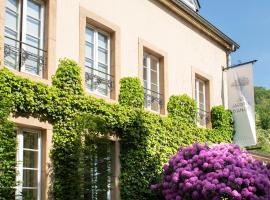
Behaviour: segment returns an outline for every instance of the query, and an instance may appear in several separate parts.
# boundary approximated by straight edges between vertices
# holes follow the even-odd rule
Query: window
[[[114,142],[104,139],[87,139],[86,144],[88,151],[89,152],[85,152],[85,170],[84,168],[85,174],[84,173],[85,181],[85,188],[89,188],[84,192],[84,199],[101,200],[108,200],[112,199],[113,183],[113,169],[116,167],[113,167],[113,160]]]
[[[145,52],[144,51],[143,62],[143,80],[145,95],[145,108],[151,109],[152,110],[156,112],[160,112],[161,99],[160,88],[160,65],[159,58]]]
[[[16,199],[19,200],[26,199],[41,200],[41,137],[40,132],[32,130],[23,129],[19,129],[17,137],[18,138],[17,159],[17,169],[18,173],[16,179],[19,184],[18,184],[16,192]]]
[[[91,26],[86,26],[85,59],[85,76],[86,88],[90,91],[99,95],[109,96],[112,88],[112,78],[110,70],[110,35]]]
[[[40,76],[43,76],[45,58],[44,43],[44,2],[37,0],[6,0],[5,17],[5,24],[4,59],[4,63],[7,67],[28,73]]]
[[[204,80],[197,78],[195,80],[195,99],[197,103],[198,113],[198,125],[205,127],[206,127],[208,120],[207,103],[206,88],[207,82]]]

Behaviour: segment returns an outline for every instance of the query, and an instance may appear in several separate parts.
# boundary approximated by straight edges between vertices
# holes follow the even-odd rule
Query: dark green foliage
[[[82,166],[88,160],[82,161],[82,153],[86,151],[83,142],[86,131],[94,137],[96,133],[113,133],[120,137],[121,154],[120,158],[121,166],[120,186],[122,200],[146,200],[159,198],[150,190],[150,184],[158,181],[162,166],[177,150],[180,145],[189,145],[195,142],[205,142],[216,143],[225,142],[230,143],[232,139],[231,121],[226,122],[229,118],[223,119],[224,114],[213,118],[214,129],[208,129],[198,128],[195,123],[196,111],[196,103],[187,96],[176,96],[172,97],[168,106],[169,117],[164,117],[143,110],[143,90],[137,78],[126,78],[121,81],[120,104],[110,104],[102,100],[83,94],[80,75],[80,68],[71,60],[62,60],[54,78],[52,86],[36,83],[14,75],[6,69],[0,70],[0,91],[10,96],[13,113],[17,115],[31,116],[50,121],[53,125],[53,147],[50,153],[52,161],[52,182],[50,195],[52,199],[78,200],[82,199],[87,187],[83,180]],[[13,157],[8,161],[14,161]],[[216,119],[222,122],[215,122]]]
[[[0,199],[3,200],[15,199],[14,195],[15,193],[14,187],[16,186],[15,177],[16,155],[16,137],[15,128],[13,124],[7,120],[8,117],[11,109],[10,100],[6,95],[0,92]]]
[[[256,124],[257,142],[257,146],[261,148],[260,150],[256,150],[262,153],[270,154],[270,90],[262,87],[255,87],[255,94],[256,114]]]
[[[74,95],[82,95],[83,93],[82,83],[81,78],[80,70],[80,66],[78,66],[76,62],[68,59],[62,59],[61,61],[60,59],[60,64],[58,67],[57,72],[54,77],[53,75],[52,81],[53,85],[61,91],[67,93],[65,94]]]
[[[178,96],[173,95],[173,96],[170,97],[167,107],[168,112],[170,117],[178,117],[183,120],[184,120],[188,123],[195,123],[196,119],[197,112],[197,108],[195,100],[186,95]]]
[[[260,122],[259,126],[263,129],[268,130],[266,129],[270,129],[270,90],[268,90],[262,87],[255,87],[255,95],[256,111],[260,118]]]
[[[213,108],[212,108],[211,112],[212,128],[216,128],[229,129],[227,128],[231,129],[228,131],[232,131],[233,123],[233,119],[231,111],[227,110],[222,106],[217,106]]]
[[[119,104],[126,106],[130,106],[136,108],[143,108],[144,104],[144,91],[139,78],[126,77],[126,78],[121,79],[120,84],[121,85],[120,87]]]

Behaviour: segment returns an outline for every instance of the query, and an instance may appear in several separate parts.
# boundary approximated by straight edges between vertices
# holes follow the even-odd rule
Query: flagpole
[[[251,61],[250,61],[243,63],[238,64],[230,66],[225,68],[223,66],[223,71],[230,70],[228,69],[239,67],[243,65],[249,64],[252,63],[252,64],[258,61],[259,60],[253,60]]]

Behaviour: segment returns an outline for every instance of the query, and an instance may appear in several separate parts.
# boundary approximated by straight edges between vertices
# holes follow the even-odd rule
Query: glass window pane
[[[159,103],[158,102],[159,96],[160,95],[154,92],[151,93],[153,99],[151,103],[151,110],[158,112],[159,110]]]
[[[147,81],[144,80],[143,82],[144,84],[144,88],[147,88]]]
[[[152,71],[151,69],[151,83],[154,84],[158,85],[158,81],[157,72],[156,71]]]
[[[24,150],[23,155],[23,167],[30,168],[38,168],[38,152],[36,151],[32,151]]]
[[[107,49],[108,47],[108,37],[105,35],[101,33],[98,33],[98,46],[102,48]]]
[[[38,150],[38,135],[39,134],[35,133],[24,131],[23,134],[24,138],[24,142],[23,147],[29,149],[33,149]]]
[[[86,49],[85,52],[86,50],[85,54],[87,55],[84,55],[88,58],[93,59],[93,44],[89,43],[86,43]]]
[[[25,47],[29,49],[34,48],[29,46],[30,45],[36,47],[37,48],[39,48],[39,44],[40,42],[38,41],[40,40],[34,37],[32,37],[32,36],[27,34],[26,39],[26,43],[29,44],[29,45],[25,45],[27,46]]]
[[[7,7],[15,12],[17,12],[18,8],[18,0],[7,0],[6,3],[6,7]]]
[[[88,89],[93,90],[94,88],[93,79],[94,81],[92,74],[93,76],[93,68],[86,67],[85,70],[85,80],[86,86]],[[91,67],[92,63],[91,62],[87,62],[87,65],[85,66],[90,65]]]
[[[157,71],[158,69],[158,59],[157,58],[153,58],[152,56],[151,61],[151,70]]]
[[[98,53],[98,61],[103,64],[108,64],[108,55],[107,51],[99,48]]]
[[[32,18],[28,17],[27,18],[27,33],[30,35],[35,37],[36,38],[40,38],[40,21],[38,21]]]
[[[6,43],[13,46],[18,46],[20,44],[16,41],[14,40],[17,40],[17,32],[14,31],[8,28],[5,28],[5,36],[7,36],[11,38],[13,39],[11,39],[5,38],[5,43]],[[17,45],[16,44],[17,42]]]
[[[88,27],[86,29],[86,41],[90,43],[95,43],[93,42],[94,38],[94,33],[93,29],[92,29]]]
[[[23,188],[23,193],[22,191],[23,197],[24,199],[35,200],[39,199],[36,197],[38,196],[37,189],[29,189]]]
[[[36,19],[40,19],[40,14],[41,6],[35,2],[31,0],[28,0],[27,7],[27,15],[31,16],[31,17]]]
[[[37,184],[38,172],[39,171],[35,170],[24,169],[23,172],[23,187],[36,187],[38,186]]]
[[[199,93],[199,102],[203,104],[204,104],[204,94],[203,93]]]
[[[10,29],[16,31],[17,33],[18,19],[17,13],[14,12],[9,10],[10,9],[6,9],[5,21],[5,25],[10,28]]]
[[[109,66],[105,65],[99,63],[98,66],[98,70],[105,73],[102,74],[104,74],[108,73],[108,67]]]
[[[200,81],[199,84],[199,91],[202,92],[204,91],[204,82]]]
[[[151,110],[156,111],[154,112],[159,112],[159,106],[158,102],[155,101],[151,103]]]
[[[85,66],[88,68],[93,68],[93,60],[86,58],[85,61]]]
[[[151,84],[151,90],[157,93],[158,93],[158,86],[154,84]]]
[[[143,70],[143,79],[147,81],[147,68],[144,67]]]
[[[147,57],[146,54],[143,58],[143,66],[147,68]]]
[[[199,109],[202,111],[206,110],[205,109],[205,108],[204,104],[200,103],[199,104]]]

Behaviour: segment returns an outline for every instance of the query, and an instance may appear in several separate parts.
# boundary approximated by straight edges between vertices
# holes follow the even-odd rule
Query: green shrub
[[[120,82],[120,87],[119,104],[126,106],[130,106],[136,108],[143,108],[144,106],[144,91],[139,78],[125,77],[127,78],[122,78]]]
[[[169,115],[169,117],[178,117],[182,120],[186,121],[188,123],[195,123],[196,121],[197,112],[197,108],[195,100],[186,95],[177,96],[173,95],[174,96],[171,96],[168,103],[167,108]]]

